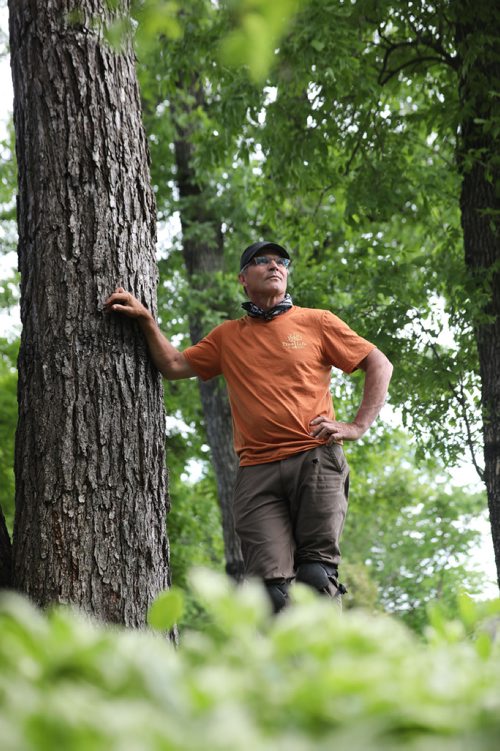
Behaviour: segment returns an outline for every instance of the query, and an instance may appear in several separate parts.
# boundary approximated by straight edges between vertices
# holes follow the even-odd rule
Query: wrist
[[[137,318],[139,325],[143,331],[152,329],[157,327],[156,322],[151,313],[148,309],[143,306],[143,308]]]
[[[352,424],[355,429],[359,432],[359,436],[362,436],[369,428],[371,424],[372,423],[367,423],[356,418],[355,418],[351,424]]]

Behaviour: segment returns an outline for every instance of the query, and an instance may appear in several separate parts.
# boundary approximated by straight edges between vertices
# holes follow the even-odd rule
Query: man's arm
[[[358,367],[365,371],[365,381],[362,402],[352,423],[345,423],[330,419],[325,416],[318,416],[311,421],[311,435],[319,439],[328,438],[328,443],[338,442],[342,440],[356,440],[362,436],[374,422],[385,402],[388,386],[392,375],[393,367],[387,357],[379,349],[374,349],[361,362]]]
[[[119,287],[106,301],[104,305],[105,312],[117,312],[137,321],[145,337],[150,355],[155,365],[165,378],[171,380],[193,377],[197,375],[181,352],[176,349],[166,338],[162,333],[150,312],[130,293]]]

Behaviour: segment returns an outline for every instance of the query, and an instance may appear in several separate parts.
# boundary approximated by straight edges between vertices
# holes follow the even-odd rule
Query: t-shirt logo
[[[283,348],[288,349],[302,349],[306,347],[307,343],[302,339],[302,335],[299,333],[290,333],[287,337],[288,341],[282,341]]]

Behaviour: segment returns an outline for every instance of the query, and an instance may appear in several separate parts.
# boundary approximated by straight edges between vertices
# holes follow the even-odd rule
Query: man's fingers
[[[333,429],[325,427],[322,427],[310,432],[310,435],[317,438],[328,438],[332,435],[336,437],[339,431],[335,428]]]
[[[310,434],[314,436],[318,436],[322,431],[323,433],[324,428],[320,426],[315,426],[310,432]]]
[[[310,435],[318,439],[326,439],[327,444],[345,440],[357,440],[363,433],[354,425],[350,423],[343,423],[332,420],[325,416],[319,416],[310,421],[310,425],[314,427],[310,431]]]
[[[137,310],[133,307],[128,305],[124,305],[115,303],[105,310],[108,313],[115,313],[126,316],[125,317],[134,319],[138,318],[138,314]]]
[[[118,286],[116,291],[108,297],[103,306],[105,313],[116,313],[121,314],[133,319],[139,319],[149,317],[150,315],[146,307],[129,292]]]
[[[130,299],[130,293],[127,293],[123,288],[119,288],[105,301],[104,306],[107,308],[113,307],[114,308],[115,304],[129,303]]]
[[[309,423],[312,425],[317,425],[329,419],[325,416],[317,416]]]

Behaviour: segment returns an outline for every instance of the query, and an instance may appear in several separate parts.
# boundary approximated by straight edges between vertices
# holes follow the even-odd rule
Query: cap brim
[[[287,250],[282,246],[277,243],[265,241],[259,241],[247,247],[242,254],[240,261],[240,271],[260,252],[267,248],[271,249],[282,257],[289,259],[291,258]]]

